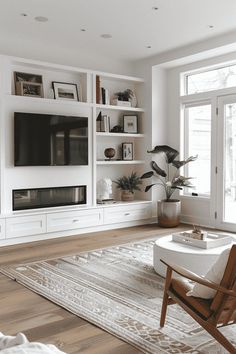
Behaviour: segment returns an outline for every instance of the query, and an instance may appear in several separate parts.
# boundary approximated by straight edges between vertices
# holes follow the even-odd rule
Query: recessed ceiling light
[[[25,13],[21,13],[22,18],[23,17],[26,17],[29,16]]]
[[[151,45],[147,45],[146,47],[147,49],[151,49]]]
[[[85,32],[87,30],[83,28],[80,29],[81,32]]]
[[[102,34],[99,36],[105,39],[109,39],[112,38],[112,35],[110,34]]]
[[[212,29],[213,27],[214,29],[214,25],[208,25],[208,28]]]
[[[36,16],[35,19],[36,21],[41,22],[47,22],[48,20],[48,18],[43,16]]]
[[[155,11],[159,10],[159,8],[155,6],[154,7],[153,5],[152,10]]]

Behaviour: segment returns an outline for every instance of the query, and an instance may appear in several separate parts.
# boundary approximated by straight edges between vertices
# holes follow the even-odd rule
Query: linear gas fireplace
[[[13,210],[19,210],[30,209],[51,207],[73,205],[86,204],[86,186],[82,185],[82,186],[57,187],[47,188],[25,189],[18,189],[12,191],[13,199]]]

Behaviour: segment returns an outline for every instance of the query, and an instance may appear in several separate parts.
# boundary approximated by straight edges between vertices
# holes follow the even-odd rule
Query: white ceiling
[[[219,35],[236,29],[236,0],[0,0],[0,36],[12,38],[16,41],[23,39],[38,41],[51,45],[57,45],[61,47],[76,49],[90,53],[96,57],[96,53],[122,60],[136,60]],[[49,21],[45,23],[37,22],[33,19],[37,16],[48,16]],[[112,34],[112,39],[104,39],[99,36],[105,33]],[[159,7],[157,11],[152,10],[154,6]],[[215,25],[211,30],[208,25]],[[20,16],[25,12],[27,17]],[[82,27],[87,31],[81,32]],[[150,44],[152,49],[147,48]]]

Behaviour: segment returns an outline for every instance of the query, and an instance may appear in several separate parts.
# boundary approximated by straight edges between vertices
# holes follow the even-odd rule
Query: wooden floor
[[[59,348],[67,353],[94,354],[138,354],[140,351],[122,341],[97,327],[65,310],[44,298],[36,294],[10,279],[0,274],[0,332],[10,335],[14,335],[18,332],[24,332],[30,341],[38,341],[55,344]],[[143,226],[86,234],[75,236],[5,247],[0,248],[0,266],[13,263],[20,263],[62,256],[75,253],[114,245],[156,236],[160,236],[168,234],[177,229],[161,229],[154,225]],[[181,229],[187,228],[184,225]]]

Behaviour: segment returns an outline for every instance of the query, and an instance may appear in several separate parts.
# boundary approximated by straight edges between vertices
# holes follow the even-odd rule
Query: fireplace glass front
[[[59,187],[46,188],[28,189],[21,189],[13,190],[13,210],[19,210],[30,209],[51,207],[60,206],[73,205],[86,204],[86,186],[81,186]]]

